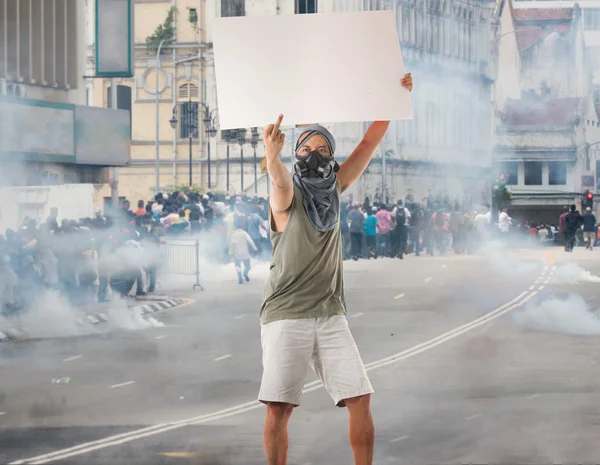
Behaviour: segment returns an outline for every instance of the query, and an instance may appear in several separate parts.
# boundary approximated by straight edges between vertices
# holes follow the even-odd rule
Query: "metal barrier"
[[[191,239],[187,240],[170,240],[161,242],[160,246],[161,270],[167,274],[194,275],[196,280],[193,286],[194,291],[197,288],[204,289],[200,283],[200,242],[196,239]]]

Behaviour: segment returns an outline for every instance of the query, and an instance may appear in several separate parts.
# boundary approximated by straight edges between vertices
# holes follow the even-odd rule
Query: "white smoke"
[[[555,284],[576,284],[584,282],[600,283],[600,278],[576,264],[574,263],[568,263],[558,267],[555,272],[552,281]]]
[[[91,324],[82,324],[81,320],[83,316],[82,312],[71,305],[68,300],[55,291],[44,291],[35,299],[30,309],[22,314],[17,321],[11,321],[3,322],[8,328],[18,326],[22,328],[33,338],[47,338],[71,336],[79,336],[100,333],[99,329]]]
[[[150,316],[143,316],[143,313],[140,307],[127,308],[124,304],[112,307],[108,312],[109,325],[114,328],[128,330],[137,330],[155,327],[163,327],[165,324]]]
[[[482,249],[491,269],[500,274],[509,277],[520,276],[536,272],[541,268],[541,263],[527,262],[520,259],[518,255],[509,251],[504,243],[497,241],[489,241]]]
[[[563,299],[555,297],[539,302],[529,303],[524,310],[514,313],[513,318],[518,325],[534,330],[584,336],[591,335],[600,335],[600,312],[591,310],[582,297],[578,295],[571,295]]]

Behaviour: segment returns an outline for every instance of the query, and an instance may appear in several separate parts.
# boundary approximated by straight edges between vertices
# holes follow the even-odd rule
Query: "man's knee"
[[[267,417],[271,424],[280,425],[285,425],[288,421],[294,408],[292,404],[276,402],[267,402]]]
[[[356,397],[345,399],[344,402],[349,411],[350,415],[359,414],[370,414],[370,401],[371,395],[367,394]]]

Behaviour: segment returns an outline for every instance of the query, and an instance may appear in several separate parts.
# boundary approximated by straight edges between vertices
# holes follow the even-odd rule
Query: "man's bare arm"
[[[291,175],[279,157],[285,141],[285,136],[280,130],[280,125],[284,116],[280,114],[275,124],[267,126],[263,133],[263,139],[265,143],[265,154],[267,162],[267,170],[270,177],[272,189],[270,196],[270,206],[274,213],[281,213],[286,211],[290,208],[293,198],[293,187]]]
[[[267,168],[271,181],[270,206],[274,212],[279,213],[287,211],[291,205],[293,198],[293,186],[291,174],[279,157],[277,157],[271,160],[267,159]]]
[[[345,162],[341,164],[339,172],[337,174],[337,178],[343,191],[347,189],[356,182],[368,165],[372,158],[378,146],[382,140],[389,126],[390,121],[377,121],[372,123],[359,144],[353,152]]]

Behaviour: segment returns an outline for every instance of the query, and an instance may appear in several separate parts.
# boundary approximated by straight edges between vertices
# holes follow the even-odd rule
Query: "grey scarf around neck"
[[[302,177],[294,173],[293,177],[294,183],[302,193],[303,199],[303,205],[309,220],[315,229],[320,232],[326,232],[334,229],[339,220],[340,208],[340,203],[339,194],[337,187],[336,175],[334,173],[329,179]],[[335,151],[335,140],[329,131],[321,125],[312,125],[305,128],[299,137],[296,146],[296,153],[300,148],[300,142],[306,142],[315,135],[319,134],[324,137],[328,144],[332,156]],[[305,140],[301,137],[307,133],[309,133]]]
[[[319,178],[302,178],[294,173],[293,178],[295,184],[302,193],[304,208],[310,222],[317,231],[322,232],[332,231],[339,221],[339,194],[337,188],[336,176],[334,175],[327,180]]]

